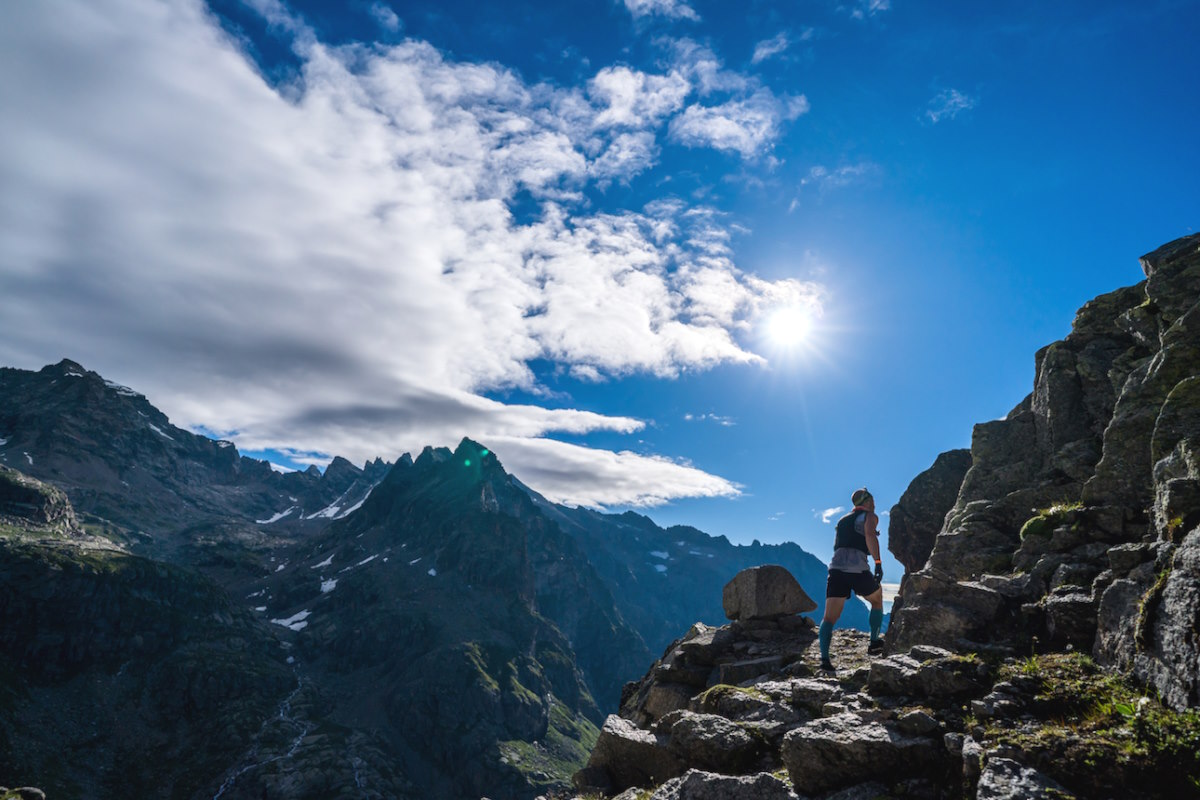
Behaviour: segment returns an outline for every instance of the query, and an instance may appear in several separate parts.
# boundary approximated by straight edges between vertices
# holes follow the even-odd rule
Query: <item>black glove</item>
[[[881,562],[876,562],[874,572],[874,576],[877,581],[881,583],[883,578],[883,570]]]

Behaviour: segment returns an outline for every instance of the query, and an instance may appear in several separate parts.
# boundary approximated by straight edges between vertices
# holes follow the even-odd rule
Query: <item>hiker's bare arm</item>
[[[865,521],[864,528],[864,532],[867,546],[871,556],[878,562],[881,558],[880,549],[877,530],[878,518],[874,513],[869,513]]]

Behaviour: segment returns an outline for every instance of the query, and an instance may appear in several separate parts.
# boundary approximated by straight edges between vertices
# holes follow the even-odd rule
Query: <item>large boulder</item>
[[[766,565],[742,570],[723,589],[723,606],[727,617],[732,620],[744,620],[767,619],[813,611],[818,607],[786,568],[776,565]]]
[[[843,713],[810,722],[791,732],[784,738],[781,755],[797,793],[816,794],[859,783],[868,770],[874,775],[887,775],[891,780],[925,774],[936,769],[947,758],[940,740],[919,736],[910,736],[887,724],[856,713]]]
[[[693,769],[681,777],[673,779],[657,789],[651,796],[651,800],[797,800],[797,796],[784,781],[768,773],[734,777],[715,774]]]
[[[576,775],[575,782],[581,788],[596,786],[620,790],[634,786],[651,787],[683,773],[685,767],[669,747],[669,736],[639,729],[632,722],[611,714],[606,720],[585,769]],[[604,780],[599,775],[607,775],[607,786],[603,786]]]
[[[728,774],[744,771],[753,760],[759,748],[757,740],[738,725],[719,715],[685,712],[680,713],[670,728],[670,747],[686,764],[710,771]]]

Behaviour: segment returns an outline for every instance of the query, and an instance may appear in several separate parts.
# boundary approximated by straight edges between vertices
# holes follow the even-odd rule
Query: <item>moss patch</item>
[[[1032,677],[1037,687],[1031,704],[1036,723],[1006,720],[994,722],[986,729],[986,746],[1009,745],[1029,754],[1036,767],[1083,796],[1100,796],[1117,784],[1138,788],[1143,794],[1131,790],[1130,796],[1193,796],[1200,787],[1200,714],[1193,710],[1181,714],[1170,710],[1118,674],[1103,669],[1082,654],[1051,654],[1033,657],[1001,669],[1001,678]]]
[[[1041,509],[1037,509],[1034,516],[1025,522],[1020,531],[1019,538],[1023,541],[1029,536],[1048,537],[1054,530],[1065,521],[1070,513],[1081,510],[1084,505],[1080,502],[1063,502]]]
[[[725,684],[718,684],[699,694],[699,702],[702,707],[707,708],[714,707],[723,697],[735,693],[741,693],[762,701],[770,702],[770,697],[762,691],[752,687],[741,687]]]

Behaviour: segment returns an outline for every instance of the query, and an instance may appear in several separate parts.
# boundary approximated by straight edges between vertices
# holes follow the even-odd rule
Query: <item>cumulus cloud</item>
[[[650,16],[659,16],[672,19],[685,19],[697,21],[701,18],[690,5],[682,0],[623,0],[625,7],[635,19],[639,19]]]
[[[931,124],[936,124],[944,120],[953,120],[961,113],[973,109],[977,104],[977,99],[952,88],[941,91],[931,99],[925,112],[925,116]]]
[[[207,428],[247,449],[291,449],[317,460],[335,452],[357,461],[455,442],[465,435],[511,450],[505,462],[536,488],[586,504],[737,492],[732,484],[675,461],[549,444],[546,435],[638,431],[641,420],[574,409],[500,403],[483,395],[510,387],[538,390],[529,362],[549,359],[582,378],[600,380],[636,372],[667,376],[726,362],[761,362],[737,338],[777,298],[796,293],[819,297],[821,287],[792,281],[763,281],[736,268],[716,218],[674,201],[601,215],[579,200],[589,183],[622,180],[652,165],[658,145],[638,124],[659,124],[679,101],[675,80],[643,78],[636,99],[622,106],[616,93],[530,84],[500,66],[450,61],[426,42],[328,47],[276,0],[255,0],[255,7],[293,38],[300,73],[288,86],[271,87],[199,0],[65,0],[52,6],[20,3],[7,13],[0,46],[12,68],[0,71],[0,100],[7,112],[0,130],[0,318],[6,321],[0,363],[31,368],[68,356],[145,393],[180,425]],[[741,153],[764,146],[786,112],[775,98],[757,96],[719,112],[750,132],[708,135]],[[518,225],[509,206],[520,191],[537,198],[541,213]],[[573,494],[568,473],[532,463],[548,454],[576,468]],[[628,466],[636,492],[614,473]]]
[[[747,159],[763,154],[777,138],[779,127],[784,120],[792,119],[808,111],[808,102],[804,96],[782,100],[765,90],[759,90],[749,97],[742,99],[734,99],[716,106],[691,105],[670,123],[670,136],[675,141],[690,147],[706,146],[721,150],[735,152]]]
[[[682,74],[675,72],[665,75],[651,75],[623,66],[602,68],[589,82],[589,93],[602,107],[594,119],[597,127],[621,126],[638,128],[656,126],[666,117],[678,111],[692,88],[690,83]]]

